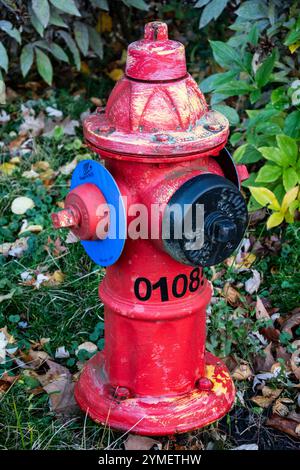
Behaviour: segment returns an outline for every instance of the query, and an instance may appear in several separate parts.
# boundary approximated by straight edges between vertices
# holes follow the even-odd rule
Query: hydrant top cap
[[[146,80],[161,81],[183,78],[187,73],[184,45],[179,42],[168,39],[168,29],[167,24],[159,21],[156,21],[145,24],[144,38],[129,45],[126,66],[126,75],[134,79],[148,81]]]

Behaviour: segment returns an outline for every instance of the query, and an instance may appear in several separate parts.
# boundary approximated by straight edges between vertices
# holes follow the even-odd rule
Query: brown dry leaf
[[[46,344],[50,342],[50,338],[42,338],[38,341],[34,341],[30,340],[32,350],[42,350]]]
[[[20,375],[13,376],[9,376],[7,372],[5,372],[0,378],[0,395],[4,393],[9,390],[12,385],[19,379]]]
[[[294,346],[298,348],[297,350],[292,353],[290,361],[292,371],[299,381],[300,379],[300,340],[299,340],[292,342],[292,346]]]
[[[32,348],[26,353],[25,353],[21,351],[19,352],[21,360],[23,361],[23,367],[20,363],[20,367],[25,368],[33,369],[34,370],[38,369],[49,359],[49,355],[45,352],[44,351],[34,350]]]
[[[283,417],[276,414],[274,414],[269,418],[267,419],[266,424],[268,426],[285,433],[293,437],[294,438],[300,438],[299,431],[299,424],[295,421],[287,417]]]
[[[237,263],[235,263],[235,267],[239,269],[247,270],[251,268],[252,264],[254,263],[256,259],[256,255],[252,253],[245,253],[245,254],[242,258],[241,262]]]
[[[298,308],[294,310],[291,317],[285,321],[282,327],[282,331],[284,331],[292,335],[293,335],[293,328],[298,327],[296,326],[300,325],[300,308]]]
[[[90,100],[95,106],[100,107],[104,106],[104,100],[97,97],[91,97]]]
[[[235,289],[227,282],[228,283],[225,283],[223,290],[221,293],[221,295],[225,298],[228,303],[234,306],[235,306],[238,304],[240,297],[240,296],[239,292]]]
[[[270,316],[265,307],[260,297],[258,295],[257,297],[256,305],[255,309],[256,313],[256,318],[257,320],[264,319],[270,319]]]
[[[267,408],[268,407],[272,404],[274,400],[276,400],[282,392],[282,389],[273,389],[267,386],[263,386],[262,391],[262,395],[258,395],[251,398],[251,400],[259,406],[263,408]]]
[[[162,443],[149,437],[145,436],[141,436],[130,434],[129,435],[125,442],[124,441],[125,450],[149,450],[155,447],[156,449],[161,450],[162,448]]]
[[[8,344],[14,344],[15,342],[15,340],[14,336],[9,333],[7,329],[7,326],[6,326],[2,328],[0,328],[0,333],[1,331],[4,335],[6,339]]]
[[[106,32],[110,33],[112,30],[112,28],[113,24],[112,19],[108,12],[102,11],[101,11],[98,17],[97,25],[96,26],[96,30],[98,33],[102,33]]]
[[[36,377],[41,384],[44,390],[48,393],[50,400],[51,411],[52,410],[59,414],[67,416],[73,414],[78,411],[78,407],[75,401],[74,394],[74,385],[71,374],[67,368],[51,360],[47,360],[46,363],[49,369],[44,375],[37,374]]]
[[[77,165],[78,161],[78,157],[75,157],[72,161],[60,167],[58,170],[61,174],[68,176],[69,175],[73,172]]]
[[[249,365],[247,364],[240,364],[240,365],[236,367],[231,375],[233,379],[241,381],[242,380],[246,380],[253,376],[253,373]]]
[[[21,146],[28,136],[21,135],[16,138],[17,139],[12,140],[9,144],[9,149],[10,153],[12,153]]]
[[[265,348],[263,351],[264,355],[265,356],[263,356],[256,354],[254,359],[255,365],[255,371],[258,372],[268,372],[272,369],[271,368],[275,362],[275,360],[272,353],[272,343],[269,343]]]

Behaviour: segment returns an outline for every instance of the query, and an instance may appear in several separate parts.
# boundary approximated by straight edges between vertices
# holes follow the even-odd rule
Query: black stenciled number
[[[153,290],[160,288],[161,296],[161,301],[167,301],[169,300],[168,289],[167,278],[165,277],[161,277],[158,282],[157,282],[152,286]]]
[[[198,268],[196,268],[192,270],[190,274],[190,281],[189,288],[190,292],[194,292],[198,289],[200,284],[200,279],[199,277],[200,273],[200,269]]]
[[[160,290],[161,301],[164,302],[169,300],[169,295],[168,282],[167,277],[161,277],[155,284],[151,284],[150,280],[144,277],[140,277],[135,280],[134,289],[135,295],[139,301],[146,301],[150,299],[153,290],[158,289]],[[176,276],[173,280],[172,285],[172,294],[175,298],[179,298],[183,297],[187,293],[187,289],[191,292],[195,292],[199,288],[200,284],[200,268],[195,268],[190,272],[189,278],[184,274],[180,274]],[[140,291],[142,283],[146,288],[145,293],[142,295]]]
[[[178,298],[183,297],[186,293],[188,284],[188,280],[186,275],[182,274],[178,274],[174,279],[172,285],[172,293],[174,297]],[[181,284],[180,280],[184,281],[183,282],[180,291],[180,284]]]
[[[134,287],[135,296],[141,301],[146,301],[150,299],[152,291],[152,286],[150,281],[149,280],[149,279],[142,277],[138,278],[137,278],[135,282]],[[141,283],[144,283],[146,287],[146,293],[142,296],[140,293],[140,287]]]

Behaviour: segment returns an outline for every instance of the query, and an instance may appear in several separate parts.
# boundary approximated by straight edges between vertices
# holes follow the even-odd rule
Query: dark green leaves
[[[237,51],[232,47],[226,43],[219,41],[210,41],[210,45],[211,45],[214,57],[217,63],[222,66],[231,69],[235,65],[241,67],[241,58]]]
[[[36,57],[37,69],[42,78],[44,79],[47,84],[51,85],[52,81],[53,74],[53,70],[51,62],[47,55],[42,51],[40,49],[36,48],[35,53],[36,51]]]
[[[32,0],[32,8],[37,18],[44,28],[47,26],[50,18],[50,9],[49,5],[48,0]]]
[[[74,33],[77,44],[83,55],[86,56],[88,51],[89,43],[89,35],[87,26],[83,23],[78,21],[76,21],[74,25]]]
[[[77,16],[81,16],[81,15],[75,4],[74,0],[50,0],[53,6],[66,13]]]
[[[202,12],[200,19],[199,26],[200,29],[206,26],[210,21],[214,19],[215,20],[218,18],[225,8],[228,2],[228,0],[212,0],[206,3],[206,5]]]
[[[145,1],[143,0],[122,0],[125,5],[129,7],[131,6],[141,10],[148,11],[149,7]]]
[[[7,73],[8,67],[8,57],[6,49],[2,43],[1,41],[0,44],[0,68],[4,69]]]
[[[268,83],[273,69],[275,64],[276,56],[276,50],[273,50],[272,54],[264,60],[264,61],[260,66],[257,71],[255,75],[255,80],[259,88],[263,87],[264,86]]]
[[[20,63],[21,71],[24,78],[28,73],[33,63],[34,57],[34,53],[33,48],[31,44],[28,44],[23,47],[20,58]]]

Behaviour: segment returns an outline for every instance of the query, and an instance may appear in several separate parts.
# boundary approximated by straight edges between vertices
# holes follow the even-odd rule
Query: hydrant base
[[[103,368],[104,357],[102,353],[97,353],[85,366],[79,380],[75,386],[75,397],[79,405],[94,421],[119,430],[144,435],[167,435],[186,432],[203,427],[221,418],[231,409],[235,396],[235,390],[232,380],[226,367],[218,358],[209,353],[206,354],[206,377],[212,381],[213,386],[210,391],[201,391],[196,388],[188,394],[164,397],[136,397],[120,400],[115,397],[111,386],[107,383]]]

